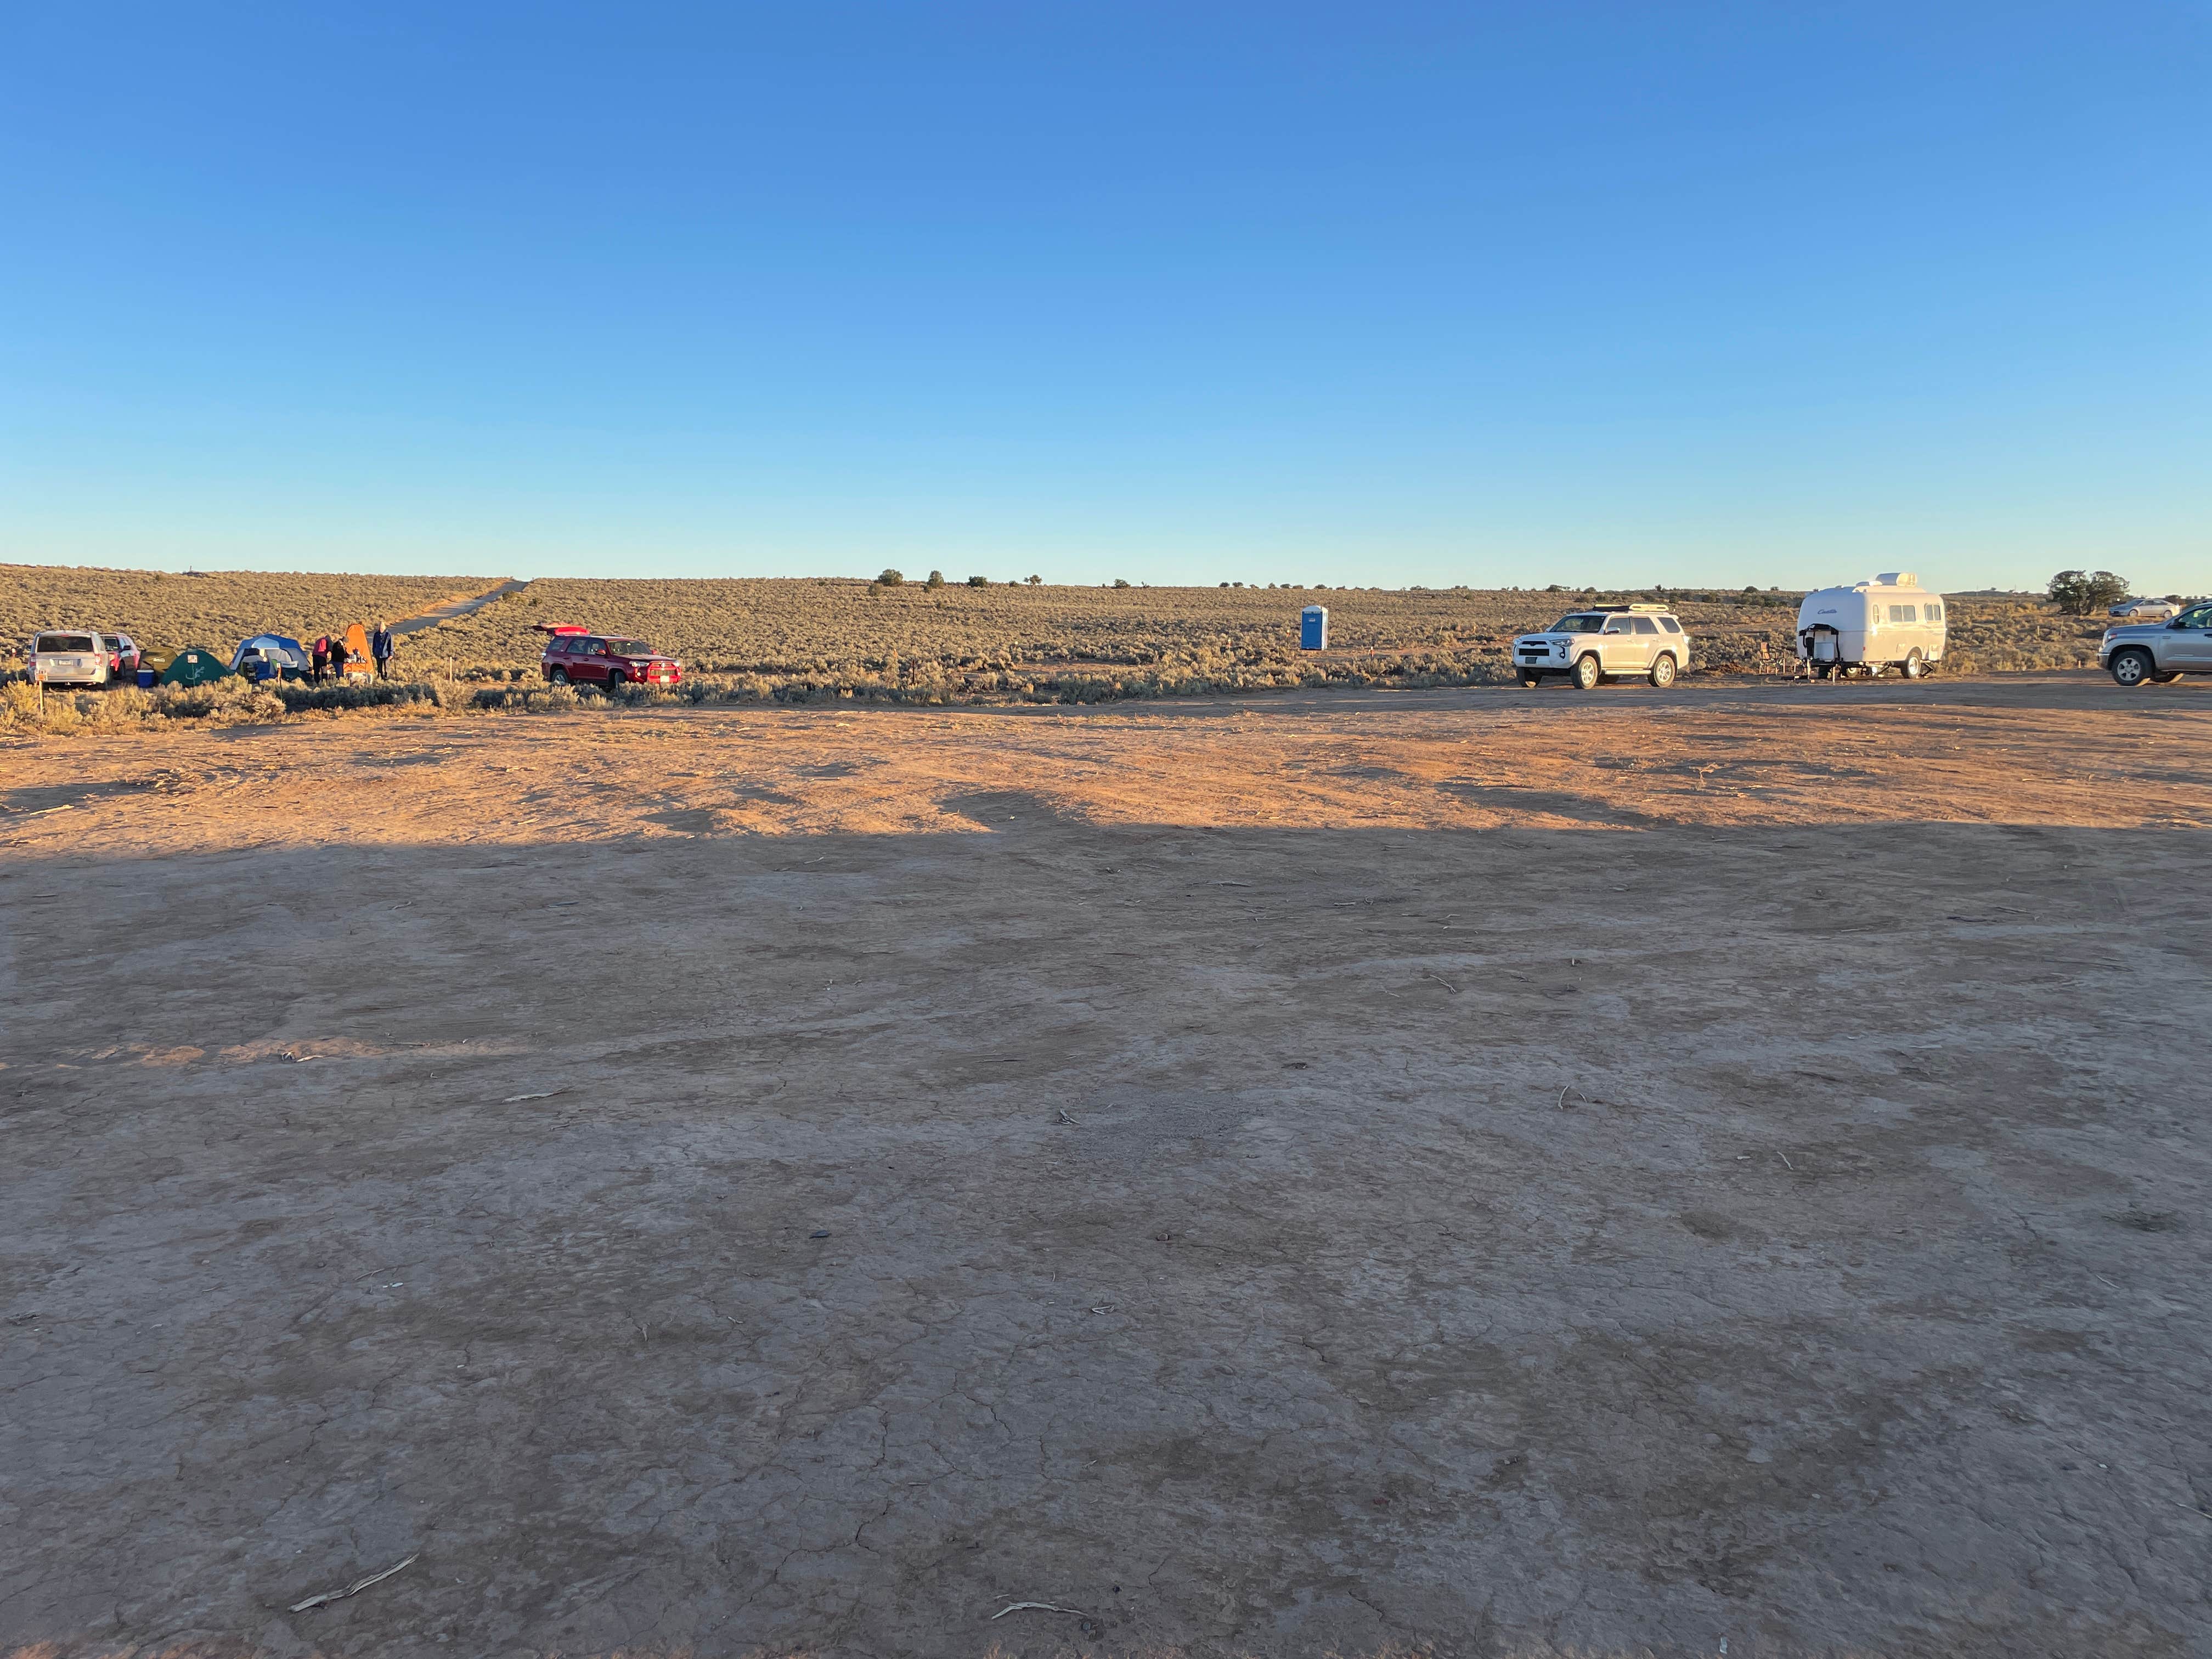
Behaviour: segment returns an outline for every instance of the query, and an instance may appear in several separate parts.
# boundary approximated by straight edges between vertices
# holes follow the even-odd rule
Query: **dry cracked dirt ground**
[[[72,1654],[184,1643],[275,1656],[741,1654],[1540,1652],[2205,1655],[2212,1550],[2204,1059],[2212,885],[2212,686],[2125,694],[2083,676],[2002,684],[1372,695],[1057,712],[712,712],[298,722],[280,727],[20,744],[2,751],[0,1647]],[[407,1559],[399,1574],[319,1609],[286,1608]]]

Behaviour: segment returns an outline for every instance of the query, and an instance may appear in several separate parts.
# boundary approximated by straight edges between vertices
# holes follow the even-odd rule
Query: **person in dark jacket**
[[[372,638],[372,653],[375,660],[377,678],[380,680],[389,678],[390,665],[395,648],[395,640],[387,623],[380,623]]]
[[[332,641],[327,635],[315,638],[311,646],[311,684],[319,684],[323,683],[329,664]]]

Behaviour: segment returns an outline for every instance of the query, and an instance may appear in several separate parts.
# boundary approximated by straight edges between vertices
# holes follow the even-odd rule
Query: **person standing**
[[[380,680],[389,678],[389,665],[394,653],[395,641],[387,623],[380,622],[372,638],[372,653],[375,661],[376,676]]]
[[[311,646],[311,683],[319,685],[323,683],[329,663],[332,641],[326,635],[315,638]]]

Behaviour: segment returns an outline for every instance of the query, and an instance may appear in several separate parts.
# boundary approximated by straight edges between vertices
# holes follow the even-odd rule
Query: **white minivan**
[[[1942,659],[1947,635],[1947,605],[1942,596],[1922,588],[1914,573],[1893,571],[1849,586],[1830,587],[1807,594],[1800,607],[1796,627],[1796,655],[1814,678],[1834,678],[1857,673],[1877,677],[1893,666],[1909,678],[1917,678]]]
[[[29,668],[33,681],[52,685],[101,686],[110,681],[112,643],[96,631],[49,630],[34,635],[30,643]]]

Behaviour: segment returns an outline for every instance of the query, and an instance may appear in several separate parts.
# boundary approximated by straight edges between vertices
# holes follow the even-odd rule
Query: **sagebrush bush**
[[[159,687],[149,692],[122,686],[102,691],[68,691],[48,689],[41,703],[37,688],[20,681],[0,690],[0,729],[27,730],[61,734],[112,731],[141,726],[160,720],[198,720],[220,725],[260,722],[280,719],[288,712],[284,702],[262,688],[234,677],[196,687]]]
[[[270,689],[287,710],[294,712],[427,705],[434,708],[447,707],[448,700],[444,686],[437,683],[366,680],[356,678],[319,685],[300,681],[270,682]]]

